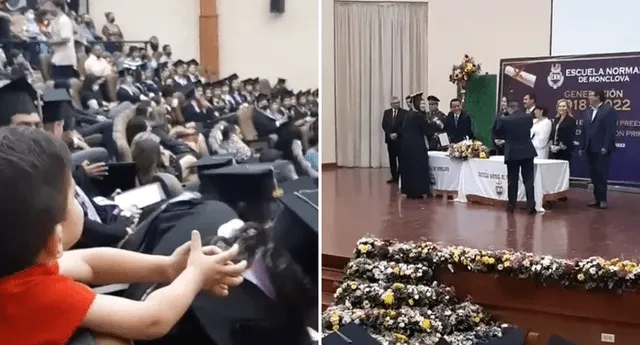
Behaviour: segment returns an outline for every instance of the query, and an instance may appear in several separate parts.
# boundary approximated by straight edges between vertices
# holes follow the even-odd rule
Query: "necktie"
[[[397,114],[397,110],[395,108],[392,113],[392,119],[394,122]]]
[[[454,121],[456,128],[458,124],[459,115],[454,115]]]

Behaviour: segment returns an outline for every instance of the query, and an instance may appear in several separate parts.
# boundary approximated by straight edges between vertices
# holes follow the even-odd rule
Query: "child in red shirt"
[[[165,335],[184,314],[197,293],[205,288],[219,295],[226,295],[230,286],[237,286],[243,281],[240,275],[246,267],[246,261],[235,265],[229,263],[237,253],[237,245],[224,253],[214,247],[202,247],[199,233],[194,231],[190,242],[180,247],[169,257],[143,254],[110,248],[83,249],[63,252],[80,238],[83,222],[83,212],[75,198],[75,187],[70,170],[70,154],[64,143],[45,132],[34,128],[2,127],[0,134],[0,345],[65,345],[79,327],[94,331],[98,344],[129,344],[115,339],[153,339]],[[97,295],[83,284],[96,285],[119,283],[171,283],[153,293],[143,302],[105,295]]]

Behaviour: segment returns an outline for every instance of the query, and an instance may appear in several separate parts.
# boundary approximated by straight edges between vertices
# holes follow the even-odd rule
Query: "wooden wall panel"
[[[200,62],[206,71],[207,77],[217,79],[219,76],[219,61],[218,26],[217,0],[200,0],[200,14],[199,21],[200,27],[199,31],[200,55]]]

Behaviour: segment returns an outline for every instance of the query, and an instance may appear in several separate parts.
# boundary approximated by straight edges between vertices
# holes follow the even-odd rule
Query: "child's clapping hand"
[[[231,262],[236,256],[239,249],[237,245],[232,246],[229,250],[223,251],[215,246],[210,246],[202,247],[202,241],[198,231],[194,230],[191,237],[191,241],[184,244],[175,250],[170,259],[171,265],[170,269],[172,278],[177,277],[186,267],[190,267],[194,268],[203,274],[203,289],[210,291],[219,296],[226,296],[228,293],[228,288],[237,286],[241,284],[243,280],[241,274],[246,270],[247,266],[246,260],[235,264]]]

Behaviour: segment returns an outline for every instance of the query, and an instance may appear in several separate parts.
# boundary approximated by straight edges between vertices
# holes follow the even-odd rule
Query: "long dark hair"
[[[101,78],[91,74],[87,74],[84,78],[81,88],[81,93],[89,92],[93,92],[92,86]]]

